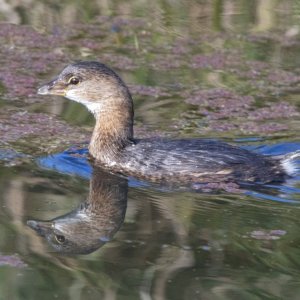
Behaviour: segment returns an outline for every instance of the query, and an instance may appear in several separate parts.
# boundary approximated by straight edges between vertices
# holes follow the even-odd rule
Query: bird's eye
[[[68,84],[76,85],[80,82],[79,78],[78,78],[74,76],[73,76],[69,79]]]
[[[65,241],[65,237],[62,235],[55,235],[55,237],[56,241],[60,244],[63,244]]]

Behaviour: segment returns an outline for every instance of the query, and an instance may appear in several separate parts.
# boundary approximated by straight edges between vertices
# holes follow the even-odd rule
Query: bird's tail
[[[291,176],[295,175],[300,169],[300,150],[297,150],[297,151],[290,153],[287,154],[280,158],[281,165],[286,173]]]

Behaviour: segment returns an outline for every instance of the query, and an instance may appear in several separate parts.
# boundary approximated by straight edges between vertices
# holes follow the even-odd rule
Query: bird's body
[[[140,140],[136,140],[122,150],[116,159],[103,164],[100,160],[98,163],[104,167],[114,171],[124,173],[136,177],[157,182],[176,182],[180,181],[191,182],[201,182],[205,183],[209,182],[222,181],[257,182],[282,181],[285,175],[282,166],[275,160],[228,144],[213,140],[201,139],[181,139],[175,140],[153,139],[144,139]]]

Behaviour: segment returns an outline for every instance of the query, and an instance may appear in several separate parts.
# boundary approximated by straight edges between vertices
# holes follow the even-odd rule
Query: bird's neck
[[[109,164],[116,160],[120,154],[121,151],[130,143],[133,138],[133,111],[132,102],[130,102],[123,106],[117,105],[110,105],[109,109],[104,108],[95,113],[96,122],[89,147],[90,154],[98,161],[105,164]]]

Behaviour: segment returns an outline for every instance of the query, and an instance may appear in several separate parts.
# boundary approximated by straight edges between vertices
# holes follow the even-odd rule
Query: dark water
[[[240,193],[221,192],[205,193],[180,189],[172,190],[133,179],[119,178],[92,169],[85,159],[86,146],[94,120],[83,107],[59,98],[41,98],[35,95],[37,87],[57,73],[66,64],[77,59],[98,59],[115,68],[130,86],[135,102],[136,134],[140,136],[211,137],[222,139],[267,155],[285,154],[300,149],[299,129],[300,73],[300,1],[172,1],[132,2],[83,1],[62,4],[44,1],[32,1],[26,5],[0,4],[0,38],[1,42],[0,59],[1,98],[0,189],[1,216],[0,220],[0,299],[255,299],[300,299],[300,173],[283,185],[266,185]],[[43,238],[26,225],[30,225],[49,239]]]

